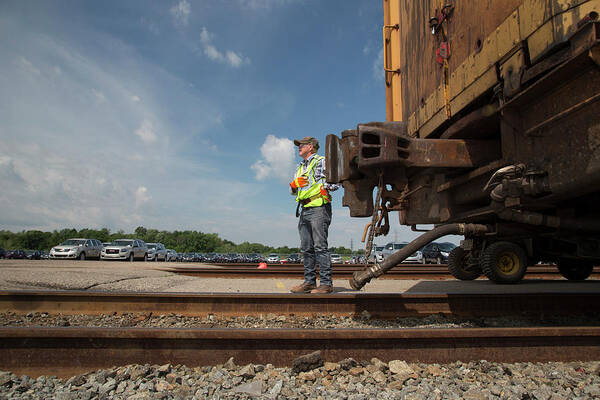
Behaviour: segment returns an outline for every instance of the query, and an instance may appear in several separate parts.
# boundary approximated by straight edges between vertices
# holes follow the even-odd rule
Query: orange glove
[[[321,187],[320,190],[321,195],[325,198],[327,198],[331,203],[331,197],[327,190]]]
[[[299,176],[299,177],[295,179],[291,182],[290,183],[291,188],[295,190],[299,188],[301,188],[307,186],[308,182],[307,178],[303,176]]]

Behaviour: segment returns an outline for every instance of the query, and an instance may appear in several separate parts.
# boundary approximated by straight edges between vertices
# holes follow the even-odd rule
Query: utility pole
[[[350,241],[350,245],[351,253],[353,253],[353,240],[351,237]]]

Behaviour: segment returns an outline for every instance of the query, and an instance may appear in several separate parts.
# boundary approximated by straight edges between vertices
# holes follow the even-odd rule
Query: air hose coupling
[[[349,282],[351,287],[356,290],[359,290],[373,278],[380,276],[393,267],[399,264],[412,254],[429,243],[441,237],[451,234],[456,234],[468,236],[475,236],[482,235],[490,231],[490,227],[480,224],[453,223],[439,226],[417,238],[395,253],[386,258],[381,264],[378,263],[363,270],[355,272]]]
[[[368,267],[361,271],[357,271],[353,274],[353,278],[349,280],[351,287],[355,290],[359,290],[374,277],[378,277],[385,272],[378,263],[374,265],[369,267]]]

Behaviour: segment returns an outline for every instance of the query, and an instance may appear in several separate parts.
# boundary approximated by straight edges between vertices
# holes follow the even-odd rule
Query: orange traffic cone
[[[267,264],[263,262],[261,262],[257,268],[258,269],[265,269],[267,268]]]

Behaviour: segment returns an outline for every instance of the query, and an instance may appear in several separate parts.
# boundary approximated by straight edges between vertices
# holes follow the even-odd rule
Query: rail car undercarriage
[[[406,122],[377,122],[361,124],[355,129],[327,136],[327,181],[344,184],[343,205],[349,207],[352,217],[373,217],[371,228],[373,236],[389,232],[388,212],[397,210],[400,224],[416,227],[421,224],[433,224],[435,228],[380,264],[376,264],[355,275],[351,283],[357,289],[395,265],[428,242],[448,233],[462,234],[466,238],[449,256],[449,270],[455,277],[465,280],[475,279],[483,274],[496,283],[516,283],[524,276],[527,266],[541,261],[556,263],[562,275],[571,280],[582,280],[589,276],[595,263],[600,261],[600,101],[600,23],[593,21],[585,24],[562,46],[543,59],[520,70],[509,73],[505,65],[498,65],[497,72],[500,84],[478,98],[434,133],[424,138],[408,136]]]

